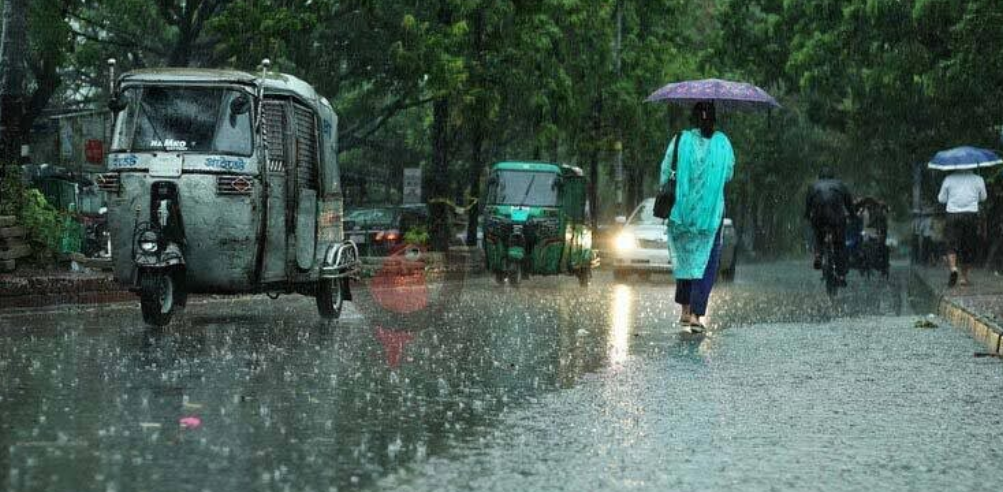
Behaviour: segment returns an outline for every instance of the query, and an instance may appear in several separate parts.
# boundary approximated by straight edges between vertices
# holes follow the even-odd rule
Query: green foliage
[[[427,245],[430,240],[430,236],[426,227],[422,226],[417,226],[408,230],[404,235],[403,239],[406,244],[421,245]]]
[[[601,219],[612,218],[614,148],[623,148],[628,206],[654,192],[659,164],[670,135],[687,124],[685,110],[641,102],[647,94],[668,82],[713,76],[753,82],[779,97],[786,109],[769,115],[721,115],[721,124],[735,144],[739,162],[728,209],[741,229],[756,231],[755,245],[798,244],[800,195],[822,163],[832,166],[858,192],[882,196],[904,214],[911,167],[942,148],[965,143],[997,147],[1003,107],[1003,13],[998,0],[435,0],[421,2],[397,0],[85,0],[39,0],[33,3],[33,51],[60,65],[60,74],[79,74],[73,84],[60,91],[78,99],[98,97],[106,85],[104,59],[115,56],[123,69],[169,65],[186,65],[255,70],[263,57],[272,59],[276,69],[301,76],[331,100],[340,115],[340,159],[350,197],[388,196],[365,188],[399,188],[404,167],[423,167],[435,198],[459,199],[478,192],[478,177],[487,162],[504,159],[544,159],[582,166],[595,178]]]
[[[60,251],[62,238],[66,222],[63,214],[47,202],[44,196],[38,189],[26,189],[23,194],[23,200],[19,217],[19,223],[27,229],[29,239],[38,258],[51,258],[54,253]]]
[[[7,174],[3,182],[2,194],[3,200],[0,204],[0,215],[13,215],[17,217],[18,223],[28,231],[27,237],[37,258],[44,261],[50,260],[60,249],[67,216],[48,203],[44,196],[39,190],[25,187],[22,183],[19,166],[7,166]]]

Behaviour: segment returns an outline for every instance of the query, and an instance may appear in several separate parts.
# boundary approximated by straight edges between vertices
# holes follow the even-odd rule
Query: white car
[[[619,281],[625,280],[635,273],[645,279],[653,273],[673,273],[673,263],[669,250],[665,220],[656,218],[653,214],[654,198],[648,198],[638,205],[629,218],[617,216],[617,222],[622,225],[620,232],[614,236],[610,257],[615,279]],[[737,237],[732,220],[725,217],[723,225],[723,242],[719,272],[723,280],[731,281],[734,277],[736,263]]]

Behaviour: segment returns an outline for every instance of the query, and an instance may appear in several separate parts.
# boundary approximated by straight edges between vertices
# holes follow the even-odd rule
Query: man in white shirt
[[[947,221],[945,229],[948,243],[948,262],[950,270],[949,286],[953,287],[958,281],[958,267],[960,258],[961,272],[961,286],[969,285],[968,272],[974,259],[978,236],[978,220],[979,203],[988,199],[984,179],[970,170],[965,171],[956,171],[946,177],[940,190],[938,198],[939,202],[946,205]]]

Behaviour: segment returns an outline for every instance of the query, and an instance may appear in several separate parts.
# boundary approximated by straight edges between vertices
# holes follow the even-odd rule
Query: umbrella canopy
[[[996,154],[989,150],[967,146],[964,146],[938,152],[929,163],[928,168],[933,169],[950,171],[957,170],[975,169],[1003,164],[1003,160]]]
[[[700,80],[671,83],[659,89],[646,98],[646,102],[666,101],[670,103],[686,106],[690,106],[702,101],[713,101],[717,107],[727,110],[749,111],[774,109],[782,107],[775,99],[762,89],[752,84],[715,79]]]

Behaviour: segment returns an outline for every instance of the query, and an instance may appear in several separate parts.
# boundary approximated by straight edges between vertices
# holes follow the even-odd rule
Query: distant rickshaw
[[[589,285],[593,268],[598,267],[598,257],[592,247],[592,232],[587,222],[587,182],[580,168],[570,166],[536,162],[499,162],[491,167],[483,200],[485,225],[483,246],[488,270],[492,272],[497,282],[518,285],[521,280],[532,275],[570,274],[576,276],[583,287]]]
[[[98,185],[108,193],[115,276],[119,282],[139,294],[143,320],[152,325],[167,325],[176,309],[184,306],[188,293],[236,293],[300,294],[315,297],[321,318],[338,318],[345,300],[351,300],[349,280],[358,274],[358,248],[344,237],[342,222],[343,203],[337,159],[337,117],[329,102],[306,83],[292,76],[266,73],[259,76],[237,71],[189,69],[138,70],[124,74],[113,88],[110,107],[116,115],[113,140],[107,162],[109,172],[100,176]]]

